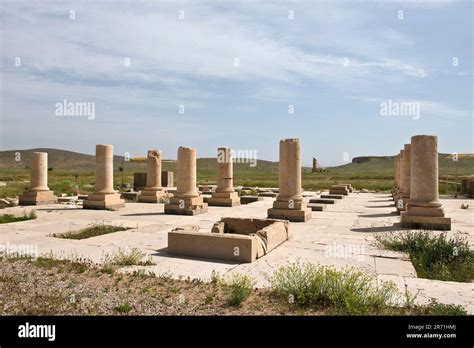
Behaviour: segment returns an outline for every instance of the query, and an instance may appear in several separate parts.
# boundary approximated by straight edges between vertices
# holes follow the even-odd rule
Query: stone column
[[[111,194],[115,193],[113,185],[113,145],[96,145],[96,164],[95,183],[95,187],[94,194]]]
[[[399,168],[400,156],[398,155],[394,157],[394,186],[392,192],[392,196],[395,201],[396,197],[399,187]]]
[[[177,163],[177,188],[175,196],[170,199],[170,203],[165,204],[165,214],[190,215],[195,215],[207,212],[207,203],[204,203],[203,198],[199,193],[197,186],[196,159],[196,150],[191,147],[184,147],[180,146],[178,150]]]
[[[113,188],[113,145],[96,145],[96,174],[95,176],[96,180],[94,193],[88,196],[87,200],[84,201],[83,206],[84,209],[112,210],[124,207],[124,200],[121,199],[119,194]]]
[[[35,152],[32,154],[31,169],[30,188],[21,196],[19,198],[19,205],[36,205],[57,203],[57,196],[54,195],[54,192],[49,190],[48,183],[48,154],[45,152]]]
[[[161,185],[161,167],[162,155],[161,150],[149,150],[147,156],[147,184],[145,189],[140,192],[138,198],[138,202],[149,203],[157,203],[161,200],[165,193]]]
[[[437,136],[419,135],[411,137],[411,170],[410,193],[410,198],[407,203],[406,212],[402,213],[401,222],[404,227],[415,228],[450,230],[451,226],[451,219],[445,217],[442,205],[439,199],[438,186],[438,161]]]
[[[402,160],[403,162],[401,170],[402,170],[402,187],[403,189],[400,194],[397,204],[397,208],[398,212],[405,211],[407,202],[410,197],[410,183],[411,161],[411,144],[405,144],[403,151],[403,156]]]
[[[218,148],[217,161],[217,166],[218,182],[216,190],[207,201],[208,205],[213,206],[226,206],[230,207],[240,205],[240,199],[237,192],[234,191],[233,182],[233,170],[232,149],[227,147]]]
[[[405,209],[405,205],[402,198],[403,197],[404,187],[404,164],[405,166],[404,157],[404,150],[400,150],[399,159],[399,187],[396,198],[396,203],[397,211],[399,212]]]
[[[404,147],[404,188],[403,197],[402,197],[405,204],[406,204],[406,200],[407,202],[410,197],[411,185],[411,144],[405,144]]]
[[[285,219],[296,222],[298,221],[303,222],[311,218],[311,209],[307,207],[305,202],[303,201],[301,183],[301,170],[300,143],[299,139],[286,139],[280,141],[279,183],[279,192],[277,199],[274,203],[272,208],[268,210],[268,218]]]
[[[317,159],[315,158],[313,158],[312,169],[312,171],[313,173],[318,172],[318,166]]]
[[[182,197],[198,197],[199,193],[197,189],[196,157],[196,149],[189,147],[179,147],[178,151],[177,168],[177,196]]]

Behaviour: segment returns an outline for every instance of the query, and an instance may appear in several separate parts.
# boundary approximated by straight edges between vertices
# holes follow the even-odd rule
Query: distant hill
[[[22,168],[29,167],[31,162],[33,152],[48,152],[48,166],[55,171],[95,171],[95,156],[64,150],[45,148],[34,148],[36,149],[0,151],[0,169],[5,168]],[[252,167],[247,163],[234,163],[234,170],[239,170],[265,172],[278,172],[278,162],[258,160],[256,167]],[[215,172],[217,168],[217,163],[215,158],[197,158],[197,166],[200,171],[204,171]],[[146,171],[146,161],[140,162],[125,162],[124,166],[126,170]],[[162,165],[164,170],[175,171],[177,161],[164,159]],[[124,160],[124,156],[114,156],[114,168],[116,169],[121,166]],[[18,153],[20,156],[20,161],[15,161]]]
[[[341,174],[347,173],[358,174],[368,174],[393,175],[394,167],[394,160],[395,156],[365,156],[361,157],[354,157],[352,162],[344,165],[327,168],[330,173]],[[445,154],[442,153],[438,154],[440,175],[454,175],[456,170],[456,163],[450,158],[450,154]],[[467,175],[474,174],[474,158],[463,158],[458,160],[457,165],[458,175]]]
[[[56,171],[88,171],[93,172],[95,168],[95,156],[64,150],[45,148],[39,148],[35,149],[0,151],[0,169],[11,168],[24,168],[30,165],[32,152],[48,152],[48,165]],[[344,165],[326,168],[330,174],[343,174],[380,175],[389,176],[393,175],[394,165],[394,156],[364,156],[353,158],[352,162]],[[253,172],[258,173],[278,173],[278,162],[274,162],[262,160],[258,160],[257,167],[252,167],[247,163],[234,163],[234,172],[244,171],[250,174]],[[455,162],[448,158],[449,154],[439,154],[439,159],[440,175],[454,175],[455,171]],[[198,158],[197,165],[199,171],[205,173],[215,173],[217,166],[216,158]],[[464,175],[474,174],[474,158],[465,158],[458,161],[458,175]],[[124,168],[128,171],[146,171],[146,161],[142,162],[126,162]],[[163,160],[163,170],[176,171],[176,162],[173,160]],[[124,156],[114,156],[114,168],[118,169],[124,159]],[[15,161],[16,152],[20,154],[20,162]],[[312,169],[305,166],[304,171],[309,171]]]

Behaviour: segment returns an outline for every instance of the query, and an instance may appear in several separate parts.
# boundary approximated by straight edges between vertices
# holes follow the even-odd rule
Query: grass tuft
[[[376,235],[375,240],[382,246],[387,249],[397,251],[407,252],[416,270],[418,277],[423,278],[447,281],[468,282],[474,281],[474,251],[470,250],[469,245],[466,239],[457,235],[452,238],[448,238],[446,232],[439,234],[429,231],[410,231],[404,232],[382,234]]]
[[[77,240],[89,238],[119,231],[125,231],[130,229],[122,226],[116,226],[106,225],[102,223],[95,223],[85,228],[77,231],[71,231],[63,233],[57,233],[52,234],[53,237],[67,239],[73,239]]]
[[[372,277],[360,271],[351,268],[338,271],[333,267],[316,265],[308,263],[296,262],[279,268],[270,279],[271,287],[276,294],[292,304],[304,307],[310,306],[318,308],[329,308],[332,314],[357,315],[382,313],[401,298],[395,284],[388,282],[382,282],[378,284]]]
[[[256,282],[250,277],[246,275],[235,274],[228,280],[221,280],[221,283],[228,305],[233,306],[241,306],[242,302],[246,300],[252,292],[255,286]]]
[[[11,214],[4,214],[0,215],[0,224],[23,221],[32,220],[37,218],[37,215],[35,210],[31,210],[30,212],[25,212],[21,215],[20,216],[16,216]]]

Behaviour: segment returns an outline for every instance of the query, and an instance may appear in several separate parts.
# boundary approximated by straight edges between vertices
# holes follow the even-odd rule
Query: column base
[[[180,215],[196,215],[208,212],[208,204],[204,203],[202,195],[197,197],[187,197],[183,198],[179,197],[174,197],[170,199],[170,203],[165,204],[164,209],[165,214]]]
[[[166,193],[162,190],[157,191],[153,190],[148,191],[147,189],[140,191],[138,198],[138,202],[141,203],[158,203],[162,202],[163,197],[166,197]]]
[[[49,190],[50,191],[26,191],[23,195],[19,197],[19,205],[25,206],[28,205],[38,205],[53,204],[58,203],[58,198],[53,191]]]
[[[305,202],[295,202],[292,209],[288,207],[289,201],[278,201],[278,200],[273,203],[273,207],[268,210],[267,214],[268,218],[288,220],[292,222],[304,222],[312,218],[312,209],[307,207]]]
[[[451,230],[451,218],[435,216],[431,216],[409,215],[409,211],[401,213],[401,225],[406,228],[418,229],[439,230]]]
[[[111,194],[94,194],[88,195],[87,199],[83,203],[83,209],[111,210],[116,210],[125,207],[124,200],[120,198],[120,195],[116,193]]]
[[[213,192],[211,197],[208,198],[207,201],[208,206],[218,206],[229,207],[240,206],[240,197],[239,197],[237,192],[222,193],[218,192]]]

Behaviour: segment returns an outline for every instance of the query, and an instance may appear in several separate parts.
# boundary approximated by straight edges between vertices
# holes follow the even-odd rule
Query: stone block
[[[19,197],[19,205],[25,206],[30,205],[38,205],[53,204],[57,203],[58,197],[53,193],[55,192],[51,191],[26,191],[23,195]]]

